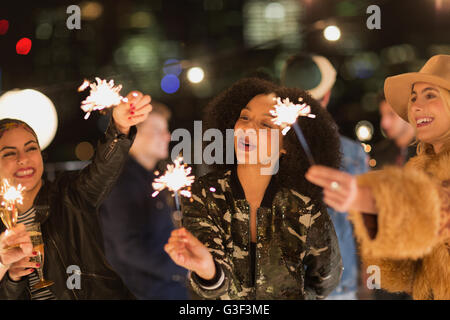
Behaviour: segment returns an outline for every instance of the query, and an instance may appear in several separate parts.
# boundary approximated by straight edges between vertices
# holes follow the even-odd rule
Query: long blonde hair
[[[419,155],[423,154],[434,155],[435,153],[433,146],[430,144],[416,139],[415,143],[417,143],[417,154]],[[450,93],[449,91],[438,86],[438,89],[448,115],[450,118]],[[445,143],[441,151],[450,151],[450,127],[449,129],[444,137],[445,139]],[[411,125],[416,129],[416,123],[415,119],[411,116],[410,109],[412,103],[410,98],[408,104],[408,120]]]

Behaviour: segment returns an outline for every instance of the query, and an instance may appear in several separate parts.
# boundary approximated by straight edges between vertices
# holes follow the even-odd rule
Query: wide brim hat
[[[386,100],[392,107],[396,113],[406,121],[408,121],[408,103],[411,95],[413,83],[424,82],[432,84],[450,91],[450,55],[436,55],[429,59],[419,72],[406,73],[395,76],[389,77],[385,80],[384,89]]]

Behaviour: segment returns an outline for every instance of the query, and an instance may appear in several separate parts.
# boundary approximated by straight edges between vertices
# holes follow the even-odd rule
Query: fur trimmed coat
[[[420,155],[411,159],[404,168],[394,167],[387,167],[382,170],[371,172],[358,177],[358,185],[371,188],[378,210],[378,215],[370,215],[357,212],[351,212],[349,218],[354,224],[355,232],[360,248],[362,261],[365,266],[374,265],[380,267],[380,284],[382,288],[392,292],[405,292],[412,295],[413,299],[423,300],[428,299],[450,299],[450,235],[448,230],[444,233],[439,234],[439,227],[442,219],[448,219],[450,208],[450,151],[436,155]]]

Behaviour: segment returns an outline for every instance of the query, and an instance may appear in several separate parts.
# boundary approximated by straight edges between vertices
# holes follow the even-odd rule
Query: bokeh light
[[[265,18],[269,20],[283,20],[285,17],[285,9],[283,5],[281,3],[277,2],[271,2],[266,6],[265,11]]]
[[[150,27],[153,21],[152,17],[149,12],[140,11],[133,13],[130,17],[130,27],[135,28],[143,29],[148,28]]]
[[[32,41],[28,38],[23,38],[19,40],[16,45],[16,50],[17,54],[22,55],[26,55],[30,52],[32,45]]]
[[[181,62],[175,59],[169,59],[164,62],[163,72],[166,74],[172,74],[178,76],[179,76],[182,70]]]
[[[9,28],[9,21],[4,19],[0,20],[0,35],[2,35],[6,34]]]
[[[24,90],[18,90],[8,91],[0,97],[0,118],[10,118],[22,120],[32,127],[37,135],[41,149],[45,149],[52,141],[57,131],[58,121],[56,110],[51,100],[46,96],[38,91],[30,89],[26,89]]]
[[[87,1],[82,3],[81,4],[81,15],[84,20],[95,20],[99,18],[102,15],[103,11],[103,5],[98,2],[92,1]]]
[[[169,75],[165,75],[161,81],[161,89],[165,92],[169,94],[175,93],[180,87],[180,82],[177,76],[176,76],[172,74],[167,74]]]
[[[86,161],[91,159],[93,157],[94,153],[94,148],[91,143],[87,142],[82,142],[78,144],[75,149],[75,154],[78,159],[82,161]]]
[[[204,78],[204,72],[202,68],[198,67],[193,67],[189,69],[187,74],[188,80],[192,83],[200,83]]]
[[[37,26],[35,34],[36,34],[36,38],[42,40],[47,40],[51,37],[53,30],[53,28],[51,24],[46,22],[44,23],[42,23]]]
[[[324,34],[323,32],[325,39],[327,39],[329,41],[335,41],[339,40],[341,36],[341,32],[339,28],[337,26],[331,25],[333,26],[329,26],[324,29]]]
[[[374,128],[372,124],[368,121],[364,120],[357,123],[355,130],[357,138],[361,141],[367,141],[372,139]]]

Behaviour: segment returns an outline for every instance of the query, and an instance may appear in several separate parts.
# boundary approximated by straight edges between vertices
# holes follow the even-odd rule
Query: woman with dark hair
[[[216,164],[214,171],[196,180],[192,188],[192,200],[183,200],[183,228],[174,231],[164,249],[176,263],[190,270],[189,283],[197,294],[206,299],[323,299],[337,286],[342,272],[342,263],[335,232],[325,206],[321,199],[321,190],[303,178],[310,164],[292,129],[284,137],[281,133],[280,127],[274,124],[270,112],[275,103],[274,98],[289,98],[291,102],[302,98],[309,104],[316,119],[299,118],[298,121],[312,150],[312,154],[316,162],[337,168],[339,164],[339,139],[335,123],[326,111],[306,93],[298,89],[283,88],[262,79],[249,78],[239,81],[211,101],[206,110],[206,127],[219,129],[224,136],[227,129],[234,129],[235,163],[225,165]],[[251,137],[242,134],[253,129],[257,134]],[[256,162],[248,161],[257,152]],[[266,165],[273,160],[280,166]],[[264,174],[264,169],[270,169],[269,174]]]
[[[145,120],[151,109],[150,97],[134,91],[127,96],[129,103],[122,103],[113,109],[111,122],[104,136],[99,143],[92,163],[79,172],[62,173],[53,183],[43,178],[44,165],[38,139],[35,132],[28,124],[16,119],[0,119],[0,178],[8,180],[11,185],[21,185],[26,188],[23,192],[23,203],[17,204],[19,225],[0,236],[0,276],[4,275],[0,283],[0,299],[30,299],[34,300],[61,299],[127,299],[134,298],[125,286],[120,278],[111,268],[103,255],[101,234],[97,219],[97,210],[120,174],[136,132],[135,125]],[[30,229],[40,230],[39,239],[44,248],[44,263],[29,259],[35,257],[37,252],[32,252],[30,234],[26,232]],[[41,288],[34,286],[40,281],[35,269],[42,270],[45,279],[53,281],[53,285]],[[78,276],[79,284],[69,281],[71,275]],[[15,245],[20,247],[5,248]],[[5,230],[2,225],[0,231]]]

